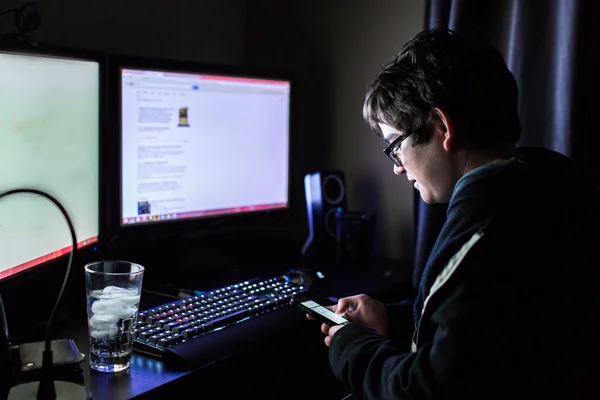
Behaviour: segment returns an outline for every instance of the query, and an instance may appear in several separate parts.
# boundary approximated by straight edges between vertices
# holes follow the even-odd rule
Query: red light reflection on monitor
[[[58,258],[69,253],[71,250],[72,246],[68,246],[66,247],[48,254],[37,258],[0,272],[0,280],[7,278],[15,274],[26,270],[32,268],[41,264]],[[98,242],[98,236],[78,242],[77,247],[79,249],[94,243]]]

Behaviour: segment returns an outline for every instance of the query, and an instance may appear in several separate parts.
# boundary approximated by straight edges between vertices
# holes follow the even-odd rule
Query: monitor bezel
[[[110,124],[110,140],[113,144],[111,159],[115,160],[111,173],[115,185],[111,185],[111,204],[112,238],[137,238],[149,236],[155,237],[163,235],[179,235],[200,230],[224,227],[230,228],[243,227],[266,219],[277,220],[289,217],[292,207],[292,142],[293,94],[294,80],[292,74],[286,71],[263,70],[190,61],[117,54],[111,54],[109,60],[109,86],[110,108],[109,114]],[[194,217],[182,219],[158,221],[135,224],[123,224],[122,211],[122,120],[121,112],[122,92],[121,69],[153,70],[180,73],[216,75],[238,78],[279,80],[289,82],[290,86],[288,129],[288,162],[287,205],[280,208]]]
[[[77,256],[74,260],[91,259],[97,251],[103,247],[105,242],[108,222],[103,211],[106,207],[108,199],[104,190],[108,176],[105,173],[105,165],[104,150],[107,145],[105,140],[107,124],[107,56],[105,52],[79,48],[40,43],[31,43],[21,40],[12,39],[8,40],[0,40],[0,53],[30,54],[36,56],[97,62],[99,67],[99,102],[98,169],[99,173],[98,190],[99,197],[98,218],[98,240],[78,248],[76,252]],[[0,279],[0,288],[7,283],[27,279],[34,271],[41,275],[54,275],[47,271],[57,265],[66,265],[69,253],[60,256],[27,268]],[[65,224],[65,237],[70,237],[69,232]],[[78,237],[78,242],[83,239]],[[57,208],[56,213],[61,212]],[[37,272],[41,269],[45,272]],[[59,274],[62,280],[63,275]]]

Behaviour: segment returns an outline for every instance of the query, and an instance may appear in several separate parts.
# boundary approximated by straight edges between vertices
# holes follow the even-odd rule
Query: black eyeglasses
[[[383,151],[394,163],[396,166],[401,167],[402,165],[400,160],[395,153],[400,146],[403,141],[410,136],[410,133],[406,133],[401,135],[390,143]]]

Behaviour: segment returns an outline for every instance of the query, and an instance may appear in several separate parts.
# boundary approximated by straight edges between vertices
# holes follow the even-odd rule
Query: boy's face
[[[394,166],[394,173],[398,175],[406,174],[408,179],[420,193],[422,200],[427,203],[445,203],[450,200],[456,180],[453,176],[454,167],[448,150],[444,145],[446,138],[442,130],[437,128],[428,143],[413,145],[410,135],[392,150],[396,157],[400,162],[400,166]],[[386,142],[390,143],[405,133],[385,124],[379,124],[381,131]]]

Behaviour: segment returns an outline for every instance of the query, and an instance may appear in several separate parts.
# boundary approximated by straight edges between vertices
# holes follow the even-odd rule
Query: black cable
[[[7,341],[7,343],[10,343],[10,338],[6,314],[6,309],[5,309],[2,297],[0,292],[0,324],[1,324],[3,328],[3,332],[0,332],[0,334],[4,334],[5,337]],[[2,345],[0,342],[0,346]]]
[[[71,220],[65,208],[52,196],[42,191],[34,189],[14,189],[0,194],[0,199],[10,195],[22,193],[36,194],[47,199],[56,205],[63,215],[68,225],[70,231],[72,242],[72,246],[64,279],[57,299],[52,310],[46,327],[45,336],[45,348],[43,356],[43,362],[42,366],[43,372],[42,379],[39,386],[38,399],[55,399],[55,392],[52,377],[52,360],[51,341],[50,337],[51,329],[59,304],[62,298],[67,285],[69,276],[77,246],[77,242],[75,230]]]
[[[0,12],[0,18],[12,12],[16,12],[19,10],[15,8],[11,8],[13,9],[8,9]],[[0,33],[0,38],[2,38],[5,34],[1,32]]]
[[[12,12],[16,12],[19,10],[16,8],[11,8],[13,9],[8,9],[4,11],[0,12],[0,17],[1,17],[6,14],[8,14]]]

